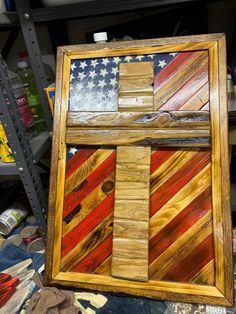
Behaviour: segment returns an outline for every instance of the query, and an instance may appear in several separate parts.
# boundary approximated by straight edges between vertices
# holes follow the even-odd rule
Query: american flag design
[[[118,88],[119,74],[119,63],[136,62],[141,62],[150,61],[154,62],[154,74],[155,76],[170,63],[177,54],[178,53],[164,53],[166,54],[138,55],[113,57],[109,58],[84,59],[78,60],[73,60],[71,64],[70,81],[70,90],[69,111],[117,111]]]
[[[199,284],[213,285],[215,280],[214,273],[214,251],[212,217],[211,176],[211,153],[209,148],[160,148],[152,150],[151,161],[150,182],[149,261],[149,279],[158,280]],[[61,260],[61,271],[71,271],[85,273],[92,273],[110,276],[111,268],[116,157],[116,148],[68,146],[66,169]],[[132,56],[83,60],[73,60],[71,64],[71,74],[70,111],[117,111],[119,68],[119,62],[131,62],[154,61],[154,95],[156,102],[157,110],[209,110],[209,90],[208,55],[204,50],[193,52],[180,52],[176,54],[161,54],[141,56]]]

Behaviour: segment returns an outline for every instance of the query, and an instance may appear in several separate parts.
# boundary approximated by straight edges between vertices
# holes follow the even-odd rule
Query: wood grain
[[[114,257],[113,255],[112,260],[112,276],[120,278],[125,278],[130,280],[141,281],[147,281],[148,266],[147,259],[137,258],[126,258]]]
[[[164,86],[154,94],[154,110],[158,110],[161,106],[165,104],[168,99],[180,88],[189,80],[193,77],[197,70],[207,62],[208,57],[208,53],[206,51],[202,51],[200,52],[195,52],[193,53],[191,61],[184,65],[181,69],[181,70],[176,72],[174,76],[172,76],[170,80],[168,80]]]
[[[139,280],[144,281],[148,279],[148,245],[149,231],[148,233],[149,224],[147,220],[149,213],[149,201],[150,169],[151,151],[150,147],[125,147],[119,146],[117,150],[116,181],[115,196],[113,237],[112,260],[112,267],[111,272],[112,276],[134,280]],[[144,201],[142,203],[143,207],[141,213],[145,211],[145,219],[143,222],[140,215],[140,210],[134,215],[140,218],[136,220],[127,219],[127,215],[130,219],[133,215],[132,212],[136,212],[136,207],[137,201]],[[141,172],[145,179],[144,182],[134,175],[139,172],[139,166]],[[126,207],[126,213],[123,217],[124,212],[123,208],[131,203],[131,207]],[[125,174],[124,169],[131,175]],[[134,200],[133,205],[131,200]]]
[[[145,112],[84,112],[67,112],[67,127],[90,128],[94,127],[97,128],[145,128],[177,128],[181,129],[192,128],[207,129],[210,127],[209,118],[209,112],[205,111],[192,111],[200,108],[197,104],[197,100],[195,99],[192,104],[185,105],[192,110],[190,111],[159,111],[155,112],[151,111],[147,113]],[[207,94],[208,87],[207,90],[203,89],[203,96]],[[202,98],[200,94],[200,101],[202,105]],[[196,104],[196,109],[192,108]]]
[[[151,280],[144,282],[133,281],[115,278],[109,275],[104,276],[99,273],[99,266],[109,274],[110,259],[105,257],[104,261],[97,267],[99,275],[78,273],[72,271],[77,265],[78,255],[75,250],[68,258],[68,264],[65,268],[61,268],[60,245],[62,230],[62,220],[63,210],[60,199],[64,192],[60,189],[63,185],[63,172],[66,154],[65,145],[65,115],[67,108],[70,67],[66,66],[57,72],[57,100],[58,108],[55,113],[54,122],[56,133],[54,137],[54,150],[52,164],[52,177],[50,187],[48,240],[47,249],[46,284],[70,285],[79,288],[92,289],[101,291],[125,293],[129,294],[174,301],[178,301],[220,304],[230,306],[232,302],[232,264],[229,194],[227,142],[226,138],[227,128],[226,92],[225,75],[226,71],[225,64],[225,40],[222,34],[215,34],[202,36],[187,36],[179,38],[164,38],[156,40],[110,43],[103,45],[93,45],[71,46],[60,48],[61,55],[58,59],[60,67],[64,59],[69,66],[68,60],[104,57],[177,52],[185,52],[204,50],[209,54],[209,90],[210,100],[202,107],[210,111],[212,146],[212,178],[208,181],[210,170],[207,175],[200,172],[191,182],[193,197],[188,197],[190,185],[177,194],[176,204],[172,203],[169,213],[180,207],[182,196],[186,195],[186,205],[212,183],[213,211],[213,219],[209,212],[200,219],[205,219],[205,223],[199,220],[193,227],[198,226],[184,234],[185,242],[179,242],[179,255],[173,256],[185,258],[186,252],[190,252],[198,240],[199,244],[206,239],[206,232],[213,233],[215,253],[216,258],[207,264],[189,280],[195,284]],[[208,84],[205,84],[199,91],[198,97],[192,97],[185,103],[186,109],[192,108],[198,110],[207,99]],[[166,255],[156,264],[157,270],[160,265],[168,265],[173,247],[166,249]],[[84,250],[81,258],[85,265],[92,265],[90,256],[86,261],[88,251]],[[164,118],[157,126],[165,130],[174,122],[166,122]],[[112,218],[97,229],[100,236],[102,227],[109,231]],[[102,240],[98,246],[111,236],[112,230],[102,235]],[[206,279],[207,284],[198,284],[201,276]],[[93,245],[97,239],[94,233],[91,240]],[[82,128],[75,125],[75,130],[79,133]],[[127,216],[136,216],[133,211],[128,212]],[[191,128],[191,121],[188,126],[183,127],[184,130]],[[173,139],[166,144],[176,145]],[[169,95],[163,90],[163,99]],[[185,80],[180,77],[180,87]],[[124,214],[125,208],[125,203],[121,207]],[[205,130],[203,125],[199,125],[199,129]],[[172,129],[178,133],[177,126]],[[215,272],[215,278],[212,274],[212,268]],[[74,142],[76,142],[76,134],[74,134]],[[163,221],[168,217],[164,214]],[[63,273],[61,269],[69,270]],[[120,130],[120,126],[113,128]],[[61,91],[64,95],[61,100]],[[138,127],[139,130],[146,127]],[[199,145],[205,145],[202,141]],[[199,180],[198,184],[195,180]]]
[[[118,111],[151,111],[153,108],[153,86],[154,70],[154,66],[153,62],[140,62],[136,63],[120,63],[119,68],[119,80],[118,103]]]
[[[201,129],[183,129],[179,130],[171,129],[155,129],[117,130],[102,130],[71,128],[67,128],[66,135],[66,142],[69,144],[92,145],[115,145],[117,146],[126,145],[157,146],[161,145],[164,146],[187,146],[191,147],[208,146],[210,145],[209,137],[210,133],[208,129],[203,130]]]

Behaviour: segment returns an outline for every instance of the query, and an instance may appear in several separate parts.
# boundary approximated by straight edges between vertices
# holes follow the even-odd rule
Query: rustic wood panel
[[[84,182],[79,188],[82,196],[79,203],[87,202],[85,216],[81,216],[79,222],[83,227],[84,238],[61,260],[62,218],[63,214],[61,190],[66,152],[64,148],[68,137],[65,138],[65,115],[69,94],[69,66],[64,67],[65,72],[61,81],[65,81],[60,87],[60,72],[57,97],[61,98],[60,94],[63,89],[63,100],[60,104],[63,108],[63,119],[60,115],[54,119],[60,123],[56,125],[57,139],[54,143],[56,148],[54,159],[59,161],[52,164],[54,176],[51,186],[55,187],[59,183],[56,194],[59,192],[59,197],[52,192],[49,206],[52,210],[51,226],[56,219],[54,231],[49,231],[48,247],[52,262],[48,262],[46,277],[46,284],[69,284],[76,287],[111,292],[118,292],[170,300],[232,305],[232,257],[230,237],[230,225],[227,152],[227,117],[225,74],[225,42],[222,34],[143,41],[102,45],[90,45],[59,48],[68,66],[68,59],[79,59],[162,53],[178,53],[171,65],[162,70],[163,84],[158,90],[155,77],[154,88],[163,94],[163,106],[172,106],[172,110],[210,110],[212,144],[211,157],[204,155],[204,150],[196,150],[196,155],[191,148],[188,154],[181,154],[181,147],[176,154],[172,149],[160,149],[158,158],[158,150],[154,152],[155,158],[151,166],[151,231],[150,235],[154,253],[160,242],[159,256],[152,255],[153,261],[150,266],[153,279],[142,282],[113,278],[110,273],[112,242],[112,200],[115,191],[98,197],[105,206],[107,215],[104,221],[102,217],[103,205],[91,221],[92,234],[86,235],[85,220],[93,211],[100,202],[93,195],[93,204],[97,204],[92,210],[89,206],[88,196],[96,190],[103,192],[102,187],[105,182],[101,180],[92,190],[87,189]],[[188,53],[197,56],[191,62],[196,65],[196,71],[186,79],[180,74],[174,76],[169,95],[164,89],[166,85],[164,76],[174,72],[177,60],[186,60]],[[165,243],[158,240],[158,236],[170,234],[171,225],[174,226],[174,237]],[[138,203],[138,215],[134,214],[135,206],[124,217],[139,217],[143,215],[146,222],[145,214],[141,211],[141,203]],[[197,210],[202,200],[207,200],[209,191],[214,200],[209,200],[209,207],[201,207],[203,211]],[[203,49],[207,54],[209,73],[209,78],[205,76],[207,63],[201,60]],[[159,121],[162,131],[171,128],[171,121],[167,123]],[[103,220],[94,229],[92,224],[96,224],[96,216]],[[85,126],[79,127],[75,124],[71,128],[78,132]],[[160,181],[158,179],[159,167],[168,171],[161,172]],[[123,216],[126,206],[119,204]],[[76,224],[66,232],[65,237],[75,228]],[[174,95],[181,96],[182,106]],[[188,155],[185,166],[181,158]],[[126,271],[120,260],[120,271]],[[177,145],[172,138],[167,144]],[[105,177],[110,180],[114,170]],[[158,193],[163,193],[159,205]],[[84,274],[85,271],[94,272],[98,274]],[[82,194],[84,189],[88,191],[89,195]],[[199,125],[199,129],[205,130],[204,125]],[[171,163],[172,159],[176,167],[176,172]],[[189,95],[185,94],[186,88],[189,88]],[[78,261],[78,252],[83,253]],[[171,130],[178,132],[177,126]],[[91,242],[91,251],[87,246]],[[191,129],[188,124],[184,129]],[[192,88],[195,83],[198,89]],[[199,77],[199,85],[195,82]],[[121,127],[113,127],[119,131]],[[135,175],[126,177],[133,179]],[[106,182],[106,187],[112,185]],[[72,208],[68,213],[73,214]],[[70,166],[72,173],[74,166]],[[138,127],[139,130],[147,127]],[[178,257],[175,261],[172,256]],[[175,278],[181,281],[176,283]],[[198,152],[201,157],[197,158]],[[179,80],[175,79],[179,75]]]
[[[117,147],[116,183],[115,198],[113,237],[112,260],[112,265],[111,272],[112,276],[133,280],[137,280],[144,281],[148,280],[148,233],[149,224],[147,220],[142,221],[140,215],[138,220],[131,220],[126,218],[128,215],[122,216],[123,210],[120,211],[120,204],[127,205],[127,201],[134,200],[134,204],[131,202],[131,208],[127,207],[126,212],[132,212],[137,201],[141,200],[145,200],[145,202],[142,210],[146,212],[147,217],[149,213],[149,198],[150,168],[150,161],[151,151],[150,147],[134,147]],[[134,176],[135,172],[139,172],[139,166],[141,166],[141,172],[146,173],[146,181],[141,181]],[[131,174],[130,176],[124,175],[123,169],[126,168],[127,173]],[[129,165],[136,165],[130,169]],[[118,206],[115,205],[118,200],[119,202]],[[136,214],[139,215],[139,210]],[[143,168],[144,165],[148,167]]]
[[[119,70],[119,83],[118,106],[118,111],[151,111],[153,108],[153,86],[154,70],[154,66],[153,62],[140,62],[136,63],[120,63]]]
[[[94,127],[99,128],[123,128],[127,127],[134,128],[177,128],[182,129],[190,128],[207,129],[210,127],[209,116],[209,111],[173,111],[169,112],[165,111],[164,112],[160,111],[154,112],[153,111],[146,113],[138,112],[67,112],[67,127],[76,127],[80,128],[85,127],[90,128]],[[187,106],[194,110],[191,106],[196,105],[199,110],[199,105],[197,104],[197,100],[195,99]],[[202,94],[207,94],[205,89]],[[199,98],[201,99],[201,95]]]
[[[195,129],[178,130],[172,129],[150,129],[122,130],[124,129],[116,130],[101,130],[87,129],[87,130],[76,128],[67,128],[66,135],[66,142],[69,144],[92,145],[113,145],[118,146],[123,145],[127,145],[156,146],[187,146],[191,147],[198,146],[209,146],[210,144],[209,136],[210,134],[209,130]]]

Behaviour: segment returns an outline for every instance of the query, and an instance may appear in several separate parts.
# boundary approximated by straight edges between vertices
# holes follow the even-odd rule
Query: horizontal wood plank
[[[120,218],[115,218],[114,220],[114,224],[113,235],[114,237],[118,236],[120,238],[126,238],[143,239],[147,240],[149,235],[148,229],[149,225],[148,221],[140,221],[128,219]],[[116,210],[117,212],[117,207]]]
[[[67,112],[67,127],[75,127],[82,128],[86,127],[91,128],[95,127],[98,128],[127,128],[125,127],[134,128],[174,128],[185,129],[189,128],[210,129],[209,112],[205,111],[161,111],[155,112],[150,112],[83,112]]]
[[[112,276],[120,278],[125,278],[130,280],[141,281],[147,281],[148,279],[148,263],[147,259],[133,259],[125,258],[113,257],[112,260]]]
[[[208,129],[204,130],[200,129],[184,129],[180,130],[170,129],[153,129],[145,130],[147,129],[127,130],[123,129],[117,130],[112,129],[110,130],[103,130],[71,128],[67,128],[66,135],[66,143],[69,144],[92,145],[131,145],[133,144],[145,146],[187,146],[191,147],[208,146],[210,145],[210,138],[209,140],[210,132]]]
[[[124,238],[120,238],[114,237],[114,233],[113,235],[113,246],[112,253],[113,257],[124,258],[130,259],[131,260],[142,259],[146,259],[148,255],[148,243],[147,239]]]
[[[149,221],[149,211],[145,210],[147,209],[149,205],[149,201],[147,200],[118,200],[117,198],[116,203],[116,211],[114,211],[114,219],[117,218],[121,218],[132,219],[136,221]]]

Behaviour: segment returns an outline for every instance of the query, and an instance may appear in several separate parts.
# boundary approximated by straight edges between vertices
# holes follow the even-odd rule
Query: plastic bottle
[[[95,33],[93,34],[93,38],[95,43],[106,43],[108,39],[107,33],[105,32],[98,32],[100,33]]]
[[[26,132],[29,137],[35,135],[35,131],[33,115],[32,115],[27,99],[26,91],[24,87],[22,82],[17,74],[11,70],[6,66],[7,71],[8,75],[15,98],[17,106],[17,109],[19,113],[24,127]]]
[[[28,62],[26,61],[19,61],[17,64],[19,71],[18,69],[18,74],[22,81],[26,90],[27,95],[27,99],[35,122],[35,128],[37,132],[41,132],[46,130],[46,125],[44,119],[43,112],[36,86],[32,71],[28,66]]]

